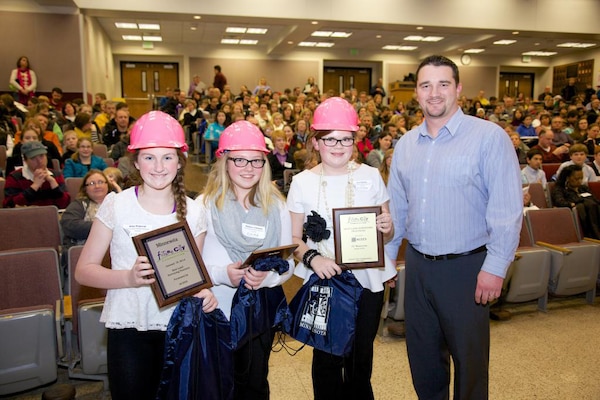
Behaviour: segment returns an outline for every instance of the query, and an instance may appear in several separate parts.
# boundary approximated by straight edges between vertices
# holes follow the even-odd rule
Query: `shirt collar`
[[[22,176],[27,179],[31,181],[33,181],[34,177],[33,171],[31,171],[28,167],[28,166],[24,161],[22,169]]]
[[[446,130],[451,134],[449,135],[455,136],[458,132],[458,128],[465,117],[463,112],[460,107],[457,107],[457,110],[453,116],[448,121],[445,126],[440,129],[440,133]],[[427,136],[431,137],[427,129],[427,123],[425,119],[424,122],[418,127],[419,135],[422,136]],[[438,137],[440,136],[438,133]]]

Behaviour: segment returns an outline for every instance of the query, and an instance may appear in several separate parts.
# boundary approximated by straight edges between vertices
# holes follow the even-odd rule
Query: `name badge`
[[[292,167],[292,163],[288,162],[284,162],[283,166],[286,168],[287,168],[291,169]]]
[[[592,195],[589,193],[587,193],[583,192],[585,193],[580,193],[580,197],[585,197],[583,198],[587,197],[589,197]]]
[[[153,229],[153,225],[139,224],[128,224],[123,226],[124,229],[130,237],[133,237],[150,231]]]
[[[367,191],[371,190],[372,186],[372,182],[369,180],[358,180],[360,181],[355,181],[354,185],[357,191]]]
[[[242,223],[242,234],[245,236],[256,239],[264,239],[266,236],[266,229],[264,226],[260,226],[244,223]]]

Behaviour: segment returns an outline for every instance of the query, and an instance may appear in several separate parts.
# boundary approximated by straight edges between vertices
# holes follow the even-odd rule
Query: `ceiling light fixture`
[[[247,28],[243,27],[227,27],[226,29],[226,33],[246,33]]]
[[[444,39],[444,37],[438,36],[426,36],[414,35],[411,35],[404,37],[404,40],[411,41],[436,42],[440,41]]]
[[[384,50],[389,50],[408,51],[412,51],[417,49],[419,47],[415,46],[411,46],[395,45],[386,45],[381,48]]]
[[[245,39],[241,39],[240,42],[240,44],[245,45],[256,45],[258,42],[258,40]]]
[[[160,36],[150,36],[144,35],[143,38],[144,41],[160,42],[162,41],[162,37]]]
[[[515,40],[499,40],[494,42],[493,43],[493,44],[498,45],[508,45],[518,42]]]
[[[197,20],[201,20],[199,19],[203,18],[199,15],[195,15],[193,18],[193,19]]]
[[[230,39],[225,38],[221,39],[221,44],[239,44],[240,39]]]
[[[477,54],[481,53],[485,51],[485,49],[475,48],[471,49],[468,49],[464,51],[464,53]]]
[[[160,24],[152,23],[139,23],[138,26],[139,29],[150,30],[160,30],[161,28]]]
[[[128,41],[140,41],[142,40],[142,36],[140,35],[122,35],[122,39]]]
[[[545,51],[530,51],[526,52],[523,52],[522,55],[525,56],[536,56],[545,57],[552,56],[558,54],[557,52]]]
[[[138,29],[138,25],[136,23],[122,22],[115,22],[115,26],[120,29]]]
[[[248,28],[246,32],[246,33],[251,34],[266,34],[268,31],[268,29],[264,28]]]
[[[597,44],[589,43],[567,42],[568,43],[557,44],[557,47],[572,48],[587,48],[595,46]]]

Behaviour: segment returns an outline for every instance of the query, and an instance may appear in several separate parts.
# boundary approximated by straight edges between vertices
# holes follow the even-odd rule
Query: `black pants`
[[[383,291],[374,293],[364,288],[360,301],[356,323],[355,339],[352,352],[345,357],[335,356],[317,349],[313,350],[312,373],[314,396],[315,400],[346,399],[368,400],[374,398],[370,380],[372,374],[373,352],[373,342],[376,336],[383,304]]]
[[[445,400],[449,398],[450,360],[451,355],[455,366],[454,400],[484,400],[488,399],[489,335],[489,307],[476,304],[474,299],[478,274],[485,258],[486,252],[479,253],[450,260],[431,261],[425,259],[409,245],[406,254],[406,282],[405,295],[406,337],[407,349],[414,387],[420,399],[433,400]]]
[[[108,376],[112,400],[129,400],[133,399],[146,400],[155,399],[163,366],[164,353],[165,331],[138,331],[134,329],[108,329],[107,355],[108,363]]]
[[[234,400],[268,400],[270,395],[268,380],[268,365],[275,331],[268,331],[256,337],[234,352],[234,375],[235,379],[234,390]]]

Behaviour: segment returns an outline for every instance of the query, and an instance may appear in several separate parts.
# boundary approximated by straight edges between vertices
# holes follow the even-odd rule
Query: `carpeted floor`
[[[534,303],[505,306],[513,315],[511,320],[491,323],[490,384],[490,399],[501,400],[600,400],[600,298],[596,298],[596,305],[586,305],[583,297],[550,299],[547,313],[538,312]],[[412,387],[404,339],[392,338],[385,329],[382,336],[376,338],[374,365],[372,381],[376,399],[407,400],[418,399]],[[303,400],[312,398],[311,375],[310,368],[312,352],[308,346],[292,357],[276,345],[270,361],[270,379],[273,400]],[[61,369],[58,383],[67,382],[76,385],[78,400],[111,399],[99,382],[69,381],[65,370]],[[200,192],[205,183],[206,166],[189,164],[186,171],[186,181],[190,190]],[[0,397],[4,399],[40,399],[44,387],[16,396]],[[297,278],[292,278],[285,286],[287,294],[293,293],[301,283]],[[287,343],[294,347],[299,347],[298,343],[288,339]]]

